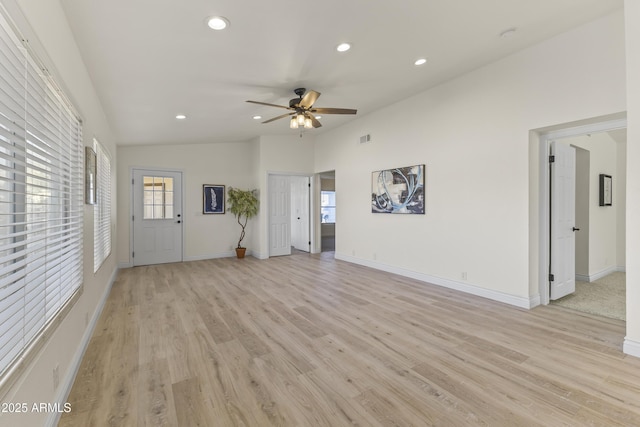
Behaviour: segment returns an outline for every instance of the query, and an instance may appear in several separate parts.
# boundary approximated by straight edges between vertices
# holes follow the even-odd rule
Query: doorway
[[[575,241],[567,256],[573,256],[575,292],[558,299],[556,303],[595,314],[616,318],[624,318],[624,301],[612,305],[622,307],[622,316],[619,308],[614,310],[603,295],[620,300],[620,290],[612,288],[611,293],[606,290],[610,281],[620,285],[620,274],[624,283],[625,258],[626,162],[626,120],[621,119],[564,129],[540,135],[540,157],[540,267],[540,302],[547,305],[553,298],[554,263],[567,261],[564,253],[554,253],[554,224],[550,216],[554,203],[568,202],[554,195],[553,167],[549,162],[553,143],[573,148],[576,154],[575,199],[571,199],[575,210]],[[613,174],[615,178],[613,187],[614,203],[610,206],[600,206],[599,201],[599,177],[603,174]],[[589,287],[598,293],[587,292]],[[577,300],[580,304],[571,306]]]
[[[311,177],[303,175],[291,175],[269,174],[268,179],[269,209],[269,256],[280,256],[303,252],[309,253],[311,249],[311,236],[310,229],[311,225],[310,208]]]
[[[183,261],[183,229],[182,206],[182,172],[176,171],[141,169],[132,169],[132,232],[131,241],[133,266],[137,266],[179,262]]]

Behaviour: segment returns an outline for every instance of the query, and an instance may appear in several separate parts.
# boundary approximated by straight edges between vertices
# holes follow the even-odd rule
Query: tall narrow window
[[[94,272],[97,272],[104,261],[111,253],[111,164],[109,155],[104,148],[98,141],[94,139],[93,144],[93,148],[96,153],[97,163],[97,192],[96,203],[94,206]]]
[[[336,210],[335,191],[321,191],[321,223],[336,223]]]
[[[83,280],[82,257],[83,200],[82,153],[82,129],[80,121],[51,78],[43,73],[44,67],[39,66],[2,14],[0,14],[0,381],[13,365],[53,322],[80,288]]]

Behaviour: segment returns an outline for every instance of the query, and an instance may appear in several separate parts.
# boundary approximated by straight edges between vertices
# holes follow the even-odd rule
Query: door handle
[[[576,232],[574,231],[580,231],[580,228],[573,227],[572,230],[572,231]]]

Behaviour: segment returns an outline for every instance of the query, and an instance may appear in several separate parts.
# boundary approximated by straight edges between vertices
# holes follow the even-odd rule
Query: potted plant
[[[238,223],[241,227],[241,233],[236,250],[237,258],[244,258],[246,250],[246,248],[242,246],[242,241],[245,236],[245,230],[248,220],[257,215],[259,205],[259,201],[256,196],[257,190],[241,190],[236,188],[230,187],[228,193],[227,208],[236,218]]]

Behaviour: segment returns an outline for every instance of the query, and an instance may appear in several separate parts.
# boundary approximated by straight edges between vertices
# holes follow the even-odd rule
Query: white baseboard
[[[184,256],[183,261],[187,262],[190,261],[199,261],[203,260],[221,258],[234,257],[236,256],[235,251],[228,251],[226,252],[222,252],[211,254],[201,255],[189,257],[185,257]]]
[[[222,258],[235,257],[236,255],[235,251],[228,251],[226,252],[222,252],[210,254],[193,256],[187,257],[183,257],[184,262],[205,260],[212,259]],[[133,267],[133,263],[130,260],[125,262],[118,262],[118,268],[120,269],[129,268]],[[253,256],[260,259],[265,259],[269,257],[261,257],[260,254],[247,249],[246,256]]]
[[[357,258],[339,253],[335,253],[335,258],[341,260],[396,274],[440,286],[493,300],[526,309],[530,309],[540,304],[540,297],[536,296],[529,298],[525,298],[479,287],[471,284],[434,276],[380,263],[375,261]]]
[[[95,328],[105,305],[113,285],[117,277],[119,269],[117,267],[113,273],[97,307],[87,327],[77,350],[71,363],[70,368],[60,384],[59,390],[55,400],[58,404],[58,408],[63,408],[66,403],[82,361],[84,355],[93,334]],[[62,414],[57,411],[50,413],[44,425],[54,427],[58,425]]]
[[[117,264],[118,269],[130,268],[133,267],[133,263],[131,261],[127,261],[125,262],[118,262],[118,266]]]
[[[590,282],[591,280],[590,276],[586,275],[577,274],[575,275],[575,279],[576,281],[585,282]]]
[[[261,260],[264,260],[269,258],[269,256],[268,252],[265,254],[260,252],[254,251],[250,251],[250,254],[254,257]]]
[[[593,274],[588,275],[584,275],[576,274],[575,278],[576,281],[589,282],[593,282],[615,272],[626,272],[626,266],[612,266],[601,271]]]
[[[625,338],[623,346],[623,351],[624,353],[635,357],[639,357],[640,359],[640,342],[631,340],[627,338]]]

